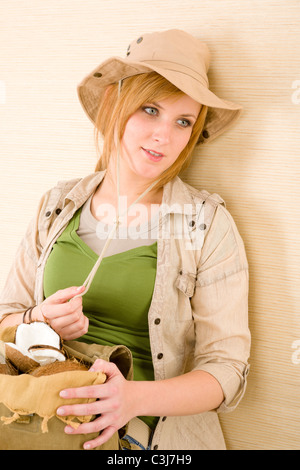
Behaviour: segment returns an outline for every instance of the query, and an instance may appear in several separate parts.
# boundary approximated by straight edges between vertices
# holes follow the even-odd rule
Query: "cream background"
[[[229,449],[300,449],[299,379],[300,369],[299,282],[300,275],[299,244],[300,50],[300,2],[295,0],[184,0],[0,0],[0,138],[1,166],[0,289],[3,284],[18,244],[43,192],[60,180],[83,176],[93,171],[96,160],[91,125],[80,106],[76,94],[77,83],[100,62],[112,55],[125,55],[128,43],[145,32],[174,28],[181,28],[205,40],[211,48],[213,64],[210,75],[211,88],[221,96],[244,105],[244,114],[236,126],[214,142],[198,151],[190,168],[182,177],[192,185],[219,193],[226,201],[244,240],[250,265],[250,325],[253,337],[250,373],[246,395],[236,411],[220,417]]]

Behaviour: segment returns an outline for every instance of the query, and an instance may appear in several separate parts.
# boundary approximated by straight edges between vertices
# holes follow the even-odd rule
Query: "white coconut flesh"
[[[52,363],[56,361],[64,361],[67,359],[61,351],[61,340],[59,335],[47,324],[43,322],[35,322],[28,324],[20,324],[16,330],[15,343],[5,343],[9,346],[15,349],[25,356],[39,363],[39,365],[44,365]]]

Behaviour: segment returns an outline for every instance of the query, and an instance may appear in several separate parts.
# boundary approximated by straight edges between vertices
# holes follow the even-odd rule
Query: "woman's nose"
[[[153,139],[161,144],[167,144],[170,142],[171,138],[171,125],[168,123],[159,123],[153,132]]]

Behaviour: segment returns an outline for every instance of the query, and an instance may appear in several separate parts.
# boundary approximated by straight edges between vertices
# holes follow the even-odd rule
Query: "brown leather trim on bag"
[[[63,342],[63,350],[69,355],[74,356],[78,359],[81,359],[85,362],[92,364],[94,363],[96,359],[101,359],[115,363],[123,375],[128,380],[133,380],[133,364],[131,351],[124,345],[109,346],[94,344],[88,344],[83,342],[73,340]]]

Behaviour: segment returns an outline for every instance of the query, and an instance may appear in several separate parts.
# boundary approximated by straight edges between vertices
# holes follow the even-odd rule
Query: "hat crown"
[[[164,62],[167,65],[173,64],[174,66],[185,67],[204,77],[207,81],[207,74],[210,62],[210,53],[206,44],[182,30],[174,29],[170,30],[145,34],[130,43],[127,52],[127,60],[146,63],[160,62],[162,67]]]
[[[131,42],[127,50],[126,58],[112,57],[106,60],[90,73],[78,86],[78,95],[83,107],[91,121],[95,124],[98,111],[99,103],[102,98],[107,86],[114,84],[133,76],[155,72],[162,76],[184,93],[208,108],[204,129],[198,143],[209,142],[225,131],[239,117],[242,107],[234,103],[220,98],[210,91],[207,74],[210,63],[210,53],[207,44],[184,31],[176,29],[144,34]]]

